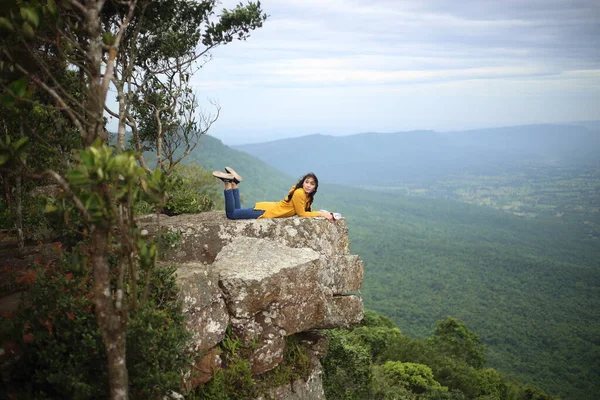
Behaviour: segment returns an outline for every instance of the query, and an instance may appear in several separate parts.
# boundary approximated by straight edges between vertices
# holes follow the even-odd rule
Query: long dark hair
[[[314,199],[314,196],[317,192],[318,186],[319,185],[317,176],[311,172],[301,178],[298,182],[290,192],[286,200],[288,203],[292,198],[295,191],[300,188],[303,188],[303,184],[306,179],[310,178],[314,179],[315,183],[315,187],[314,191],[307,195],[308,199],[306,204],[305,211],[311,211],[312,203]]]

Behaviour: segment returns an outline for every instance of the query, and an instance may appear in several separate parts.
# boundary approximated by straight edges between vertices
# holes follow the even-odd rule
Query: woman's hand
[[[320,212],[321,216],[327,218],[330,222],[334,222],[335,220],[332,213],[326,212]]]

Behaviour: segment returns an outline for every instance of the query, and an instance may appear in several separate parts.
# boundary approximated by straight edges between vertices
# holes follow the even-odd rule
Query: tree
[[[455,318],[447,317],[445,320],[439,321],[433,335],[426,341],[432,345],[441,353],[452,358],[463,361],[475,368],[482,368],[486,362],[484,356],[485,348],[481,341],[480,336],[469,330],[463,322]]]
[[[392,381],[394,385],[398,385],[404,387],[413,392],[419,394],[430,391],[447,391],[448,389],[435,380],[431,368],[426,365],[408,362],[388,361],[382,365],[382,370],[385,377]]]
[[[92,266],[95,313],[107,354],[111,399],[126,399],[128,395],[125,334],[128,313],[138,306],[137,276],[144,273],[147,281],[156,258],[156,247],[142,239],[133,219],[133,203],[143,197],[161,203],[164,192],[163,170],[167,173],[178,161],[177,157],[186,155],[214,120],[209,118],[204,129],[198,130],[192,121],[196,104],[188,83],[194,63],[216,46],[238,39],[244,39],[266,19],[258,2],[238,6],[232,11],[223,10],[219,17],[215,16],[216,1],[167,0],[163,1],[134,0],[112,1],[99,0],[21,1],[6,1],[0,13],[0,26],[5,33],[0,40],[2,100],[4,123],[10,137],[21,136],[15,129],[15,108],[25,104],[64,116],[66,130],[76,132],[83,148],[75,158],[68,154],[67,171],[44,168],[36,170],[19,154],[10,153],[6,142],[2,143],[4,154],[14,154],[0,159],[0,167],[15,166],[27,170],[31,177],[50,179],[57,183],[80,215],[84,225],[89,257]],[[107,146],[109,135],[105,127],[105,110],[119,117],[118,149]],[[156,149],[158,162],[153,175],[141,156],[142,143],[148,143]],[[119,106],[118,113],[107,110],[107,95],[112,84],[117,89]],[[137,154],[124,150],[125,125],[132,128]],[[37,138],[34,126],[22,142]],[[163,167],[163,155],[169,160],[167,168]],[[64,134],[61,128],[52,132],[58,136]],[[115,261],[111,263],[110,254],[115,254]]]
[[[234,40],[245,40],[251,31],[261,26],[266,17],[260,9],[260,2],[237,6],[232,10],[222,10],[219,21],[214,21],[215,0],[197,2],[172,1],[144,2],[123,39],[113,82],[117,90],[118,112],[108,109],[109,114],[118,118],[118,143],[121,148],[125,147],[125,131],[128,127],[133,135],[132,145],[139,154],[140,164],[150,171],[142,152],[148,150],[155,151],[157,168],[168,174],[187,155],[195,148],[201,135],[206,133],[219,116],[220,107],[215,101],[216,115],[197,113],[197,98],[190,86],[190,79],[200,66],[211,59],[210,50]],[[204,47],[198,48],[199,42]]]
[[[369,353],[369,349],[362,343],[342,330],[332,330],[328,332],[329,340],[327,355],[322,361],[325,378],[323,383],[325,393],[327,398],[342,399],[354,399],[369,398],[372,390],[372,382],[373,378],[371,357]]]

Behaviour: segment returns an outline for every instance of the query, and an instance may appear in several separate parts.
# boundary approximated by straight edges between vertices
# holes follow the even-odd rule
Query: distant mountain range
[[[424,338],[431,333],[435,321],[451,315],[465,321],[486,343],[490,365],[512,376],[538,385],[567,399],[592,399],[600,389],[597,377],[599,353],[595,334],[599,327],[598,294],[600,247],[597,239],[588,234],[587,222],[595,223],[597,217],[587,216],[585,221],[575,217],[545,215],[535,218],[522,218],[496,209],[461,203],[445,198],[429,198],[365,190],[332,184],[338,175],[340,183],[366,186],[374,181],[390,182],[430,177],[462,172],[461,168],[490,169],[490,174],[501,172],[496,163],[522,174],[522,163],[598,163],[598,133],[588,129],[570,126],[536,126],[453,133],[417,132],[390,134],[368,133],[344,137],[316,135],[261,144],[254,147],[265,153],[263,161],[241,150],[248,146],[239,146],[234,150],[212,136],[205,136],[185,162],[197,163],[209,170],[231,165],[245,178],[240,187],[247,208],[260,200],[276,201],[282,199],[298,177],[310,169],[318,173],[322,181],[314,206],[342,213],[348,225],[352,249],[365,261],[365,280],[362,292],[366,306],[391,316],[404,333]],[[591,184],[574,174],[564,187],[576,205],[581,203],[575,193]],[[266,156],[280,160],[282,173],[271,165]],[[556,168],[539,168],[551,174]],[[447,154],[448,148],[460,154]]]
[[[232,146],[237,149],[256,157],[273,167],[291,176],[298,176],[313,170],[323,182],[362,186],[369,185],[395,185],[408,182],[426,182],[459,173],[470,172],[485,173],[487,168],[511,170],[514,166],[533,165],[580,164],[600,164],[600,124],[590,120],[585,126],[569,125],[531,125],[445,133],[430,131],[417,131],[393,133],[364,133],[347,136],[330,136],[317,134],[262,143]]]

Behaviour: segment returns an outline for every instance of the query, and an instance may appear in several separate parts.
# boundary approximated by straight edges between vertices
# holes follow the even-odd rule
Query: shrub
[[[212,380],[196,389],[190,396],[190,400],[194,399],[211,400],[228,400],[256,398],[262,396],[267,396],[269,389],[275,388],[288,384],[301,378],[306,379],[314,367],[311,361],[306,348],[299,341],[296,336],[286,337],[286,345],[283,360],[277,367],[260,375],[252,375],[249,359],[254,349],[253,345],[245,348],[240,340],[231,337],[229,331],[220,345],[222,350],[223,366],[214,376]]]
[[[62,264],[37,266],[32,282],[20,307],[13,315],[6,315],[0,323],[0,336],[2,342],[13,341],[20,347],[20,356],[1,369],[4,384],[0,390],[0,399],[14,394],[19,398],[46,399],[103,399],[108,397],[108,382],[105,352],[94,314],[91,271],[84,259],[77,254],[71,254]],[[127,330],[127,359],[130,382],[130,395],[137,398],[158,398],[168,391],[179,389],[183,369],[190,363],[185,351],[189,334],[185,328],[177,295],[177,288],[173,274],[175,268],[153,269],[150,287],[150,299],[147,304],[132,313]]]
[[[42,195],[35,196],[27,195],[23,197],[22,211],[23,217],[23,232],[26,239],[36,241],[44,241],[52,237],[56,237],[57,231],[61,229],[54,225],[45,218],[44,211],[45,206],[50,199],[46,196]],[[10,208],[3,199],[0,203],[0,229],[6,229],[14,231],[16,226],[16,212],[14,204]]]
[[[163,212],[168,215],[177,215],[187,213],[198,213],[212,210],[218,208],[223,202],[220,192],[214,178],[211,173],[196,165],[182,165],[177,167],[169,176],[167,180],[167,188],[168,197]],[[148,203],[141,201],[136,206],[136,213],[140,214],[147,213],[151,213],[155,211]]]
[[[328,399],[360,399],[371,398],[372,384],[373,378],[372,371],[371,356],[369,347],[345,331],[341,329],[328,331],[329,341],[329,345],[327,355],[322,361],[324,372],[324,380],[323,382],[325,394]]]
[[[432,391],[447,391],[447,388],[443,387],[440,383],[435,380],[431,368],[425,365],[421,364],[407,362],[405,363],[396,361],[389,361],[381,366],[384,376],[391,381],[395,385],[404,387],[415,393],[422,393]]]
[[[30,192],[23,197],[22,211],[23,219],[23,232],[25,240],[31,242],[46,242],[52,240],[59,240],[66,245],[71,245],[81,240],[83,227],[80,215],[72,212],[76,207],[65,199],[56,198],[46,194]],[[9,207],[5,199],[0,197],[0,229],[5,229],[14,232],[16,227],[16,212],[14,203]],[[58,206],[63,209],[71,212],[56,214],[50,214],[45,211],[48,206],[54,207]]]

